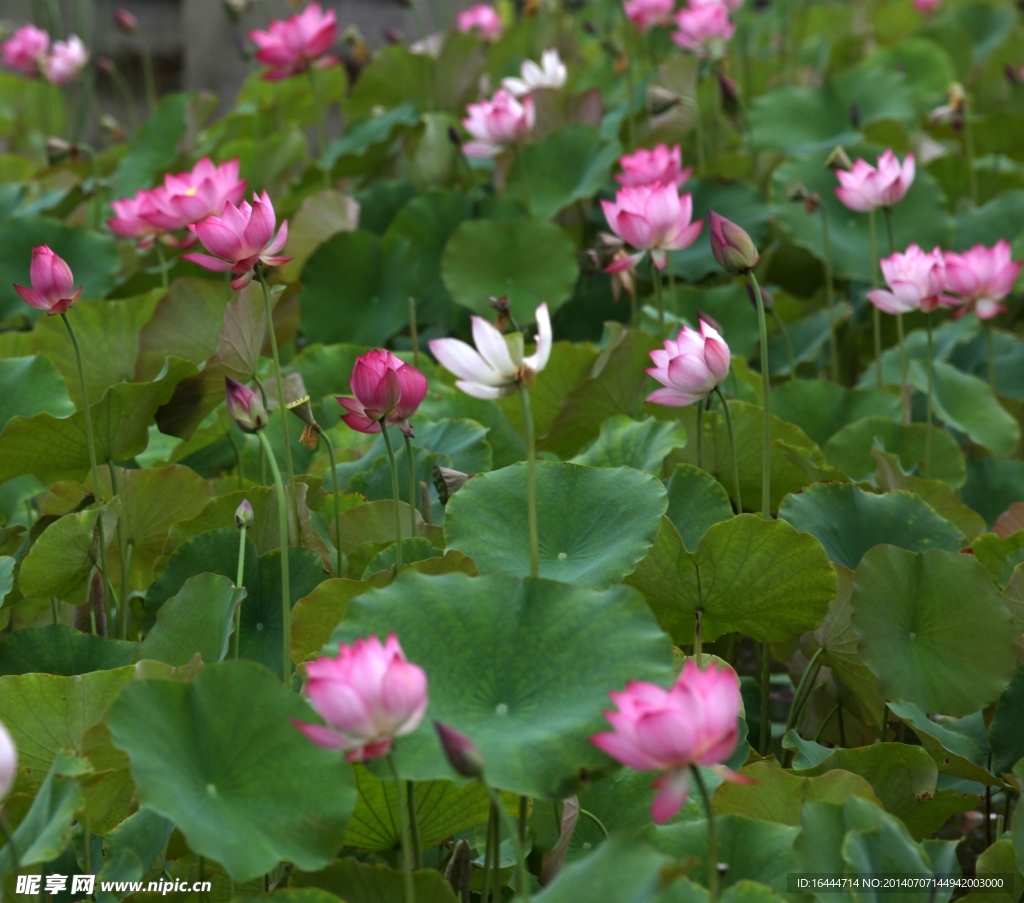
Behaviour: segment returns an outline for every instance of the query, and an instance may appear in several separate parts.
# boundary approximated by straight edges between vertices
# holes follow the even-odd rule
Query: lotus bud
[[[17,752],[14,742],[5,726],[0,721],[0,801],[2,801],[9,792],[14,782],[18,759]]]
[[[124,33],[130,35],[135,34],[138,30],[138,20],[135,15],[125,9],[121,8],[114,11],[114,21],[117,28]]]
[[[825,163],[826,168],[833,170],[851,171],[853,166],[852,162],[842,146],[836,146],[830,154]]]
[[[435,465],[432,474],[433,483],[438,493],[439,499],[444,506],[449,500],[473,475],[466,474],[456,470]]]
[[[723,72],[719,72],[718,77],[718,83],[723,109],[728,115],[733,116],[739,112],[740,108],[740,90],[738,84]]]
[[[710,210],[711,249],[716,260],[722,268],[732,275],[744,274],[752,270],[761,259],[750,236],[739,226]]]
[[[226,376],[226,397],[228,412],[243,432],[255,433],[264,428],[268,420],[266,411],[259,395],[243,384]]]
[[[436,720],[434,724],[444,752],[450,764],[455,771],[464,777],[471,778],[481,778],[484,772],[485,760],[481,751],[469,738],[460,732]]]
[[[235,526],[239,529],[248,529],[252,524],[254,520],[254,512],[250,503],[247,499],[243,499],[242,503],[237,508],[234,516]]]

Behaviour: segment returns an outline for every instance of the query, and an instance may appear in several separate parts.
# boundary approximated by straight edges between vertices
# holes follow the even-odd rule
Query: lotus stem
[[[770,399],[771,395],[766,318],[763,298],[754,272],[750,269],[748,276],[757,304],[760,338],[760,349],[763,395],[762,486],[762,517],[766,520],[771,520],[770,499],[770,478],[771,474],[770,459],[771,425]]]
[[[242,589],[244,580],[244,567],[245,559],[247,526],[243,524],[240,528],[240,537],[236,580],[235,585],[236,589]],[[240,643],[240,627],[241,601],[235,609],[234,626],[233,656],[236,661],[239,657]]]
[[[996,379],[995,364],[994,341],[993,329],[990,322],[984,322],[983,326],[986,342],[988,373],[988,382],[994,395],[996,392]]]
[[[880,310],[872,304],[872,317],[873,339],[875,357],[876,379],[876,387],[881,390],[884,383],[883,379],[882,360],[881,327]],[[879,260],[877,242],[876,213],[872,209],[869,214],[870,247],[873,271],[872,280],[875,287],[880,287],[879,272]]]
[[[837,703],[821,723],[813,738],[814,742],[818,742],[825,729],[835,714],[840,711],[841,703]]]
[[[280,471],[264,429],[257,433],[272,471],[277,498],[281,544],[281,584],[283,631],[282,650],[283,654],[282,667],[283,684],[288,688],[290,681],[291,618],[288,543],[288,517],[286,496]]]
[[[785,732],[795,727],[809,696],[813,682],[816,678],[821,666],[821,657],[824,651],[824,647],[819,647],[812,657],[797,687],[787,720]]]
[[[407,802],[411,832],[413,867],[417,870],[422,868],[422,858],[421,837],[419,828],[415,795],[414,781],[406,781]]]
[[[908,425],[911,421],[910,388],[908,378],[908,363],[905,342],[903,318],[903,314],[896,314],[898,339],[900,356],[901,386],[901,404],[903,412],[903,422]]]
[[[393,446],[386,423],[382,420],[380,425],[389,458],[393,493],[396,545],[395,577],[400,574],[402,567],[402,539],[399,482],[397,464]]]
[[[760,683],[761,699],[761,721],[759,743],[759,752],[763,757],[767,755],[771,740],[770,717],[771,652],[769,643],[763,643],[761,647],[762,658],[761,663],[761,679]]]
[[[501,835],[500,825],[504,821],[506,830],[509,834],[516,848],[519,891],[519,898],[528,903],[530,899],[530,884],[525,852],[525,844],[516,825],[501,804],[501,800],[494,788],[482,780],[500,820],[496,826],[495,861],[495,873],[500,876],[500,843]],[[496,891],[500,900],[500,877]]]
[[[336,576],[343,577],[342,567],[343,561],[340,543],[340,509],[335,456],[332,442],[323,430],[317,426],[318,435],[322,438],[327,449],[331,469],[332,481],[332,490],[334,507],[336,558]]]
[[[972,203],[977,206],[979,198],[978,182],[974,164],[975,160],[975,153],[970,111],[969,106],[965,106],[963,121],[964,147],[968,171],[969,187]]]
[[[833,268],[830,236],[827,212],[824,204],[820,204],[819,209],[821,216],[825,274],[826,299],[829,313],[830,331],[831,370],[833,381],[839,383],[839,360],[836,331],[836,316],[834,296],[833,273]]]
[[[410,536],[416,536],[417,532],[416,518],[417,508],[417,490],[416,469],[411,439],[408,435],[403,434],[409,472],[409,489],[410,529]]]
[[[703,470],[702,459],[703,429],[704,398],[697,402],[696,411],[696,459],[698,469]]]
[[[931,455],[931,435],[933,404],[933,385],[934,381],[933,364],[933,344],[932,315],[930,311],[926,315],[927,351],[927,391],[926,424],[927,428],[925,436],[925,471],[924,475],[926,479],[930,479]]]
[[[790,371],[789,376],[790,380],[795,379],[797,374],[797,365],[793,346],[784,322],[773,308],[770,312],[771,316],[783,339]]]
[[[490,888],[492,873],[491,865],[494,852],[494,834],[498,816],[493,800],[490,804],[489,810],[485,848],[484,863],[483,888],[481,898],[481,903],[487,903],[490,893]]]
[[[707,834],[708,838],[707,854],[708,860],[708,870],[707,877],[709,896],[709,903],[714,903],[718,898],[719,882],[717,856],[717,840],[715,818],[709,793],[698,766],[691,766],[691,773],[697,786],[702,799],[708,824]]]
[[[415,903],[416,898],[413,877],[413,871],[412,854],[406,794],[394,760],[392,752],[387,757],[395,788],[399,813],[405,894],[406,903]]]
[[[325,158],[327,146],[326,129],[326,108],[322,101],[322,96],[314,67],[310,66],[307,70],[314,106],[317,133],[318,151],[319,155],[318,166],[321,170],[324,180],[324,188],[330,188],[330,172],[325,163]]]
[[[534,426],[528,389],[521,385],[520,390],[527,459],[527,491],[530,556],[530,576],[535,578],[539,576],[539,538],[537,520],[535,443]]]
[[[116,528],[121,574],[118,610],[118,634],[122,640],[126,640],[128,636],[127,631],[130,583],[130,569],[127,544],[125,539],[123,525],[123,517],[118,517]],[[119,491],[114,464],[109,458],[107,462],[113,495],[119,496]]]
[[[665,334],[665,314],[664,307],[663,290],[660,271],[654,263],[652,258],[651,264],[655,298],[658,315],[658,337],[659,341],[663,341]]]
[[[162,243],[158,238],[155,244],[159,264],[161,280],[161,285],[162,289],[167,290],[169,286],[167,261]]]
[[[143,73],[148,106],[150,115],[154,113],[158,104],[158,98],[155,83],[155,77],[152,56],[147,43],[140,30],[137,34],[143,65]]]
[[[734,491],[738,515],[743,513],[737,452],[731,416],[726,399],[720,388],[716,386],[715,390],[721,402],[724,413],[732,458],[733,468]]]
[[[702,613],[699,607],[695,614],[694,652],[694,657],[698,668],[703,670],[702,657]]]

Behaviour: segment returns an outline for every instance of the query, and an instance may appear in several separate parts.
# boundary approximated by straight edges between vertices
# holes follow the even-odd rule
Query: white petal
[[[486,385],[500,386],[506,381],[490,367],[472,347],[457,339],[444,338],[430,341],[430,349],[435,358],[447,369],[459,378]]]
[[[507,377],[514,375],[515,367],[503,334],[489,322],[480,317],[473,316],[472,321],[472,332],[477,351],[490,367]],[[490,382],[486,384],[496,385],[501,384]]]
[[[517,98],[524,96],[530,92],[531,88],[526,82],[519,78],[513,77],[505,77],[502,82],[502,87],[509,93]]]
[[[456,382],[456,387],[468,395],[478,398],[488,400],[493,400],[508,394],[503,388],[481,385],[482,384],[460,380]]]
[[[526,358],[524,363],[536,372],[543,371],[549,359],[552,346],[552,331],[550,317],[546,303],[542,303],[537,309],[535,314],[538,327],[536,353]]]

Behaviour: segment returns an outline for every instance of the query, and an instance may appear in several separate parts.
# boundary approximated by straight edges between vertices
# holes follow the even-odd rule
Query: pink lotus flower
[[[226,405],[229,414],[239,427],[246,433],[254,433],[264,428],[268,420],[267,413],[259,394],[250,389],[245,385],[229,377],[225,377],[226,397]]]
[[[0,721],[0,800],[3,800],[13,786],[18,760],[17,751],[14,742],[4,724]]]
[[[81,40],[76,35],[70,35],[67,41],[58,41],[53,44],[51,53],[47,56],[43,65],[44,73],[47,79],[54,84],[62,85],[76,80],[82,70],[89,60],[89,52]]]
[[[743,0],[689,0],[689,5],[693,8],[704,6],[715,5],[722,6],[728,11],[734,11],[740,8],[743,4]]]
[[[163,231],[179,230],[199,222],[209,216],[220,216],[228,203],[239,205],[244,195],[246,181],[239,178],[239,162],[236,158],[216,166],[205,156],[188,172],[165,176],[162,188],[151,190],[138,213],[139,218]]]
[[[665,185],[681,185],[690,177],[691,168],[682,169],[682,157],[680,145],[674,145],[671,149],[662,142],[651,150],[640,148],[634,154],[620,157],[619,163],[623,171],[614,177],[624,186]]]
[[[160,196],[164,193],[163,187],[139,191],[132,197],[110,202],[116,216],[106,221],[112,231],[124,238],[133,238],[138,240],[138,247],[143,250],[152,247],[156,239],[164,230],[151,222],[147,217],[158,212]]]
[[[666,25],[670,23],[676,0],[626,0],[624,7],[626,15],[642,34],[658,25]]]
[[[49,50],[50,38],[47,32],[29,24],[18,29],[13,36],[0,46],[0,60],[4,66],[15,70],[30,78],[40,75]]]
[[[713,767],[723,779],[739,783],[751,783],[750,779],[720,765],[734,752],[738,739],[738,717],[740,706],[739,680],[731,668],[712,665],[703,671],[690,659],[673,687],[667,691],[650,683],[633,682],[623,691],[609,694],[619,710],[604,713],[614,730],[591,737],[591,742],[626,766],[638,770],[656,770],[666,772],[653,783],[659,791],[652,805],[652,817],[657,824],[667,822],[682,808],[688,796],[689,770],[695,766]]]
[[[725,5],[718,3],[705,3],[680,10],[676,16],[676,24],[679,30],[672,34],[673,41],[684,49],[694,51],[701,55],[720,55],[723,44],[732,38],[735,28],[729,17],[729,12]]]
[[[495,156],[503,151],[506,146],[523,141],[533,128],[535,120],[535,111],[533,97],[528,95],[520,101],[503,89],[499,89],[491,99],[468,105],[467,109],[468,117],[461,122],[475,140],[465,144],[462,149],[466,156],[479,158]]]
[[[276,254],[287,242],[287,221],[283,222],[275,238],[276,215],[268,195],[265,190],[259,198],[255,194],[252,206],[244,201],[238,207],[227,201],[222,216],[210,216],[201,222],[187,227],[214,256],[198,253],[185,254],[183,258],[214,272],[234,272],[236,276],[231,285],[237,291],[251,282],[256,265],[273,266],[285,263],[292,259]]]
[[[74,277],[69,265],[46,245],[33,248],[30,269],[31,289],[15,284],[14,288],[21,298],[32,307],[45,311],[50,316],[65,313],[80,296],[82,288],[74,289]]]
[[[441,364],[458,378],[455,384],[460,390],[474,397],[491,400],[514,394],[520,387],[532,385],[537,374],[547,365],[552,345],[552,330],[547,306],[544,302],[535,310],[538,329],[535,353],[526,357],[522,333],[505,335],[489,322],[477,316],[472,317],[472,327],[475,349],[460,340],[449,338],[430,340],[430,351]]]
[[[339,396],[335,399],[348,412],[340,418],[352,429],[365,433],[379,433],[382,419],[389,425],[398,425],[404,434],[410,437],[414,435],[409,419],[417,410],[427,391],[427,378],[416,368],[404,362],[387,350],[377,349],[357,357],[349,385],[355,397]]]
[[[314,743],[327,749],[346,751],[347,761],[361,761],[388,755],[395,738],[414,732],[421,722],[427,707],[427,678],[422,669],[408,662],[394,633],[383,644],[374,636],[356,640],[352,646],[340,645],[337,657],[322,656],[307,664],[306,693],[313,707],[329,726],[292,722]]]
[[[282,80],[304,72],[311,67],[326,68],[339,62],[336,57],[327,55],[337,38],[336,14],[333,10],[323,13],[318,3],[313,1],[302,13],[293,15],[285,20],[276,20],[271,22],[267,31],[257,30],[250,31],[250,37],[257,46],[256,59],[271,68],[262,75],[262,80],[271,81]]]
[[[615,273],[636,266],[649,250],[655,266],[662,270],[667,262],[667,251],[683,249],[693,244],[702,230],[703,220],[692,223],[692,195],[686,194],[680,196],[674,184],[662,185],[648,185],[623,187],[617,192],[615,202],[602,201],[602,207],[611,229],[628,245],[635,249],[635,253],[617,260],[606,268],[606,272]]]
[[[709,211],[710,225],[710,242],[713,255],[721,267],[731,275],[745,274],[754,268],[760,260],[757,249],[748,233],[736,224],[713,211]]]
[[[940,0],[914,0],[914,8],[919,12],[926,15],[929,15],[937,12],[940,6]]]
[[[699,331],[685,325],[674,339],[665,340],[663,349],[654,349],[649,355],[656,366],[645,371],[663,385],[657,390],[646,397],[648,402],[674,407],[682,407],[705,399],[729,374],[731,355],[728,346],[714,327],[702,318]]]
[[[463,34],[476,30],[482,39],[489,41],[497,41],[502,35],[502,22],[499,14],[491,5],[481,3],[472,6],[458,13],[456,21],[456,29]]]
[[[973,310],[979,319],[987,320],[1006,310],[1000,302],[1010,293],[1019,275],[1022,263],[1012,261],[1010,244],[1003,239],[990,249],[978,244],[965,253],[946,252],[944,256],[945,272],[945,290],[952,293],[956,298],[947,298],[946,302],[955,302],[958,308],[954,316],[959,317]]]
[[[857,159],[851,171],[836,170],[836,175],[842,186],[834,190],[841,202],[850,209],[859,212],[867,212],[880,208],[891,207],[903,199],[914,180],[916,171],[914,154],[908,154],[902,165],[892,151],[888,149],[878,158],[877,169],[862,159]]]
[[[880,261],[882,272],[891,290],[877,289],[868,293],[868,299],[882,311],[893,315],[907,313],[914,310],[933,311],[945,300],[942,295],[946,283],[945,266],[942,252],[938,247],[926,254],[917,244],[911,244],[904,253],[896,253]]]

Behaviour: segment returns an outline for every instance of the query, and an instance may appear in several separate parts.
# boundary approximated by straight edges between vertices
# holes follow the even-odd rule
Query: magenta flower
[[[937,12],[940,6],[940,0],[914,0],[914,8],[919,12],[926,15],[929,15]]]
[[[942,252],[938,247],[926,254],[917,244],[911,244],[903,254],[898,252],[880,261],[882,271],[890,290],[879,289],[869,292],[867,298],[877,307],[884,312],[895,315],[919,309],[929,313],[945,301],[943,294],[946,284],[945,264]]]
[[[658,25],[667,25],[671,20],[676,0],[627,0],[624,4],[624,10],[628,18],[642,34]]]
[[[204,157],[188,172],[165,176],[163,186],[151,191],[139,214],[140,218],[164,231],[184,229],[210,216],[220,216],[228,203],[238,206],[244,195],[247,180],[239,178],[239,162],[237,158],[215,166],[208,157]]]
[[[243,432],[252,433],[257,432],[265,427],[268,419],[266,411],[259,394],[250,389],[245,385],[229,377],[225,377],[226,393],[226,402],[228,413]]]
[[[653,783],[659,791],[652,805],[652,817],[656,823],[665,823],[680,810],[688,798],[689,769],[694,766],[712,767],[723,779],[739,783],[751,783],[750,779],[720,765],[734,752],[738,739],[738,717],[740,706],[739,682],[733,669],[711,665],[703,671],[690,659],[673,687],[667,691],[650,683],[636,682],[628,684],[625,691],[609,693],[618,710],[604,713],[614,730],[591,737],[591,742],[623,764],[636,770],[656,770],[666,772]]]
[[[699,331],[685,325],[674,339],[665,340],[662,349],[651,350],[650,357],[656,366],[645,371],[663,385],[647,397],[648,402],[674,407],[683,407],[705,399],[729,374],[731,355],[728,346],[714,327],[702,318]]]
[[[271,81],[282,80],[304,72],[312,66],[320,69],[329,67],[339,62],[336,57],[327,54],[337,39],[336,15],[333,10],[323,13],[318,2],[312,2],[302,13],[293,15],[285,20],[276,20],[271,22],[267,31],[257,30],[250,31],[250,37],[257,46],[256,59],[270,67],[262,76],[262,80]]]
[[[265,190],[259,198],[255,194],[252,206],[244,201],[238,207],[227,201],[222,216],[210,216],[201,222],[187,227],[214,256],[198,253],[185,254],[183,258],[214,272],[232,272],[237,275],[230,285],[237,291],[252,281],[256,265],[273,266],[289,262],[291,258],[277,255],[288,239],[287,221],[283,222],[275,238],[276,215],[268,194]]]
[[[139,248],[143,250],[151,248],[156,239],[164,230],[151,222],[147,216],[157,214],[159,210],[159,202],[164,191],[162,187],[140,190],[132,197],[123,198],[110,202],[115,214],[107,223],[111,230],[122,237],[137,239]]]
[[[326,749],[345,750],[347,761],[361,761],[388,755],[395,738],[414,732],[421,722],[427,707],[427,678],[422,669],[407,660],[393,632],[383,645],[376,636],[356,640],[352,646],[341,644],[336,657],[322,656],[307,664],[306,693],[314,709],[327,722],[327,726],[292,721],[313,742]]]
[[[0,722],[0,801],[8,794],[13,785],[18,762],[17,750],[10,734],[2,722]]]
[[[615,273],[635,267],[649,251],[655,266],[662,270],[667,264],[667,251],[683,249],[692,245],[702,230],[703,220],[692,222],[692,197],[689,193],[680,196],[674,184],[653,184],[637,186],[625,186],[618,191],[614,202],[602,200],[602,207],[611,229],[624,242],[636,251],[632,254],[618,259],[606,268],[606,272]]]
[[[523,141],[533,128],[535,120],[535,110],[533,98],[528,95],[520,101],[504,89],[499,89],[491,99],[468,105],[467,109],[468,117],[461,122],[474,139],[463,146],[463,152],[469,157],[493,157],[500,153],[509,145]]]
[[[947,303],[953,302],[958,306],[954,316],[959,317],[973,310],[981,320],[988,320],[1007,309],[1000,303],[1011,291],[1019,275],[1022,263],[1012,261],[1010,244],[1003,239],[990,249],[978,244],[965,253],[946,252],[944,256],[945,272],[945,290],[957,297],[945,299]]]
[[[732,38],[735,28],[729,17],[729,12],[726,6],[720,3],[715,2],[696,5],[682,9],[677,13],[675,19],[678,30],[672,34],[673,41],[682,48],[704,55],[720,56],[723,44]]]
[[[403,362],[389,351],[377,349],[358,356],[349,384],[355,397],[337,396],[336,400],[348,412],[340,418],[352,429],[365,433],[377,433],[381,431],[381,420],[390,426],[397,425],[406,436],[414,436],[409,419],[417,410],[427,391],[427,378],[416,368]]]
[[[891,207],[903,199],[914,180],[916,171],[914,154],[908,154],[902,165],[892,151],[888,149],[878,158],[877,169],[858,157],[851,171],[836,170],[836,175],[842,186],[834,189],[841,202],[850,209],[859,212],[867,212],[880,208]]]
[[[547,303],[543,303],[535,310],[538,329],[535,353],[526,357],[522,333],[505,335],[489,322],[477,316],[472,317],[472,327],[475,349],[460,340],[449,338],[431,340],[429,344],[432,353],[438,362],[457,377],[456,387],[474,397],[491,400],[512,395],[522,387],[531,387],[537,374],[547,365],[552,345],[552,332]]]
[[[65,313],[80,296],[82,288],[74,289],[74,277],[69,265],[46,245],[33,248],[30,269],[31,288],[14,284],[15,290],[26,303],[35,308],[46,311],[49,316]]]
[[[36,77],[41,74],[49,50],[50,38],[47,32],[28,23],[18,29],[11,37],[0,46],[0,60],[4,66],[15,70],[28,77]]]
[[[681,149],[679,145],[675,145],[671,148],[662,143],[650,150],[641,147],[633,154],[620,157],[619,163],[623,171],[615,176],[622,186],[671,185],[678,186],[686,182],[692,172],[690,168],[683,169]]]
[[[456,27],[459,32],[465,33],[476,31],[485,41],[496,41],[502,36],[502,22],[500,16],[493,6],[481,2],[457,13]]]
[[[136,16],[127,9],[119,8],[114,11],[113,17],[116,27],[125,34],[136,34],[139,24]]]
[[[89,59],[89,52],[81,40],[75,35],[70,35],[67,41],[56,41],[53,45],[51,52],[46,58],[43,65],[44,74],[49,81],[60,86],[76,80]]]
[[[455,771],[464,777],[471,778],[482,778],[484,772],[485,760],[481,750],[466,735],[439,721],[435,721],[434,725],[443,750],[449,762]]]

